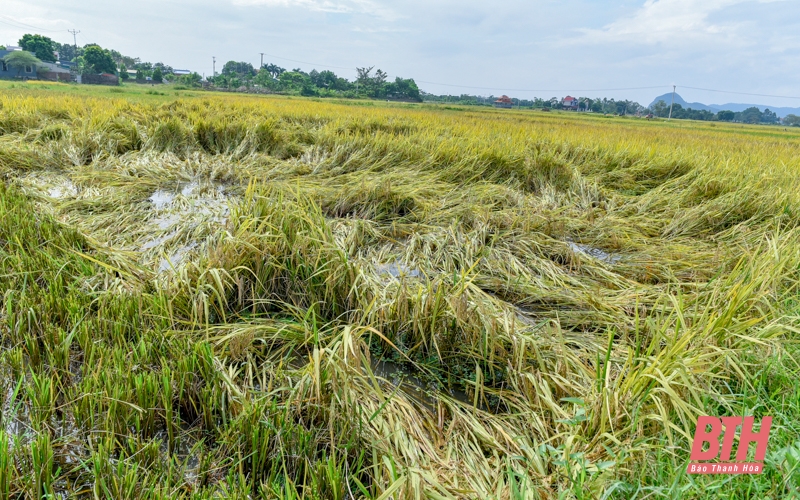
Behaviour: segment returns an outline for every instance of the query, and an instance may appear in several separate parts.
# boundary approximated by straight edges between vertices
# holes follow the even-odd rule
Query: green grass
[[[182,92],[125,84],[112,93],[105,87],[0,83],[0,277],[4,430],[0,430],[0,496],[69,495],[102,498],[653,498],[785,498],[798,493],[798,336],[800,332],[800,132],[762,127],[469,108]],[[773,415],[773,430],[763,476],[691,477],[684,474],[697,415]]]

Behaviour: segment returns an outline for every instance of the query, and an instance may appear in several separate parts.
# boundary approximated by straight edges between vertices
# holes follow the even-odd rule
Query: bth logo
[[[754,417],[722,417],[700,416],[697,423],[687,473],[692,474],[761,474],[763,470],[763,463],[766,453],[772,420],[770,416],[763,417],[758,433],[753,429]],[[735,461],[731,459],[737,427],[741,427]],[[747,462],[748,451],[751,443],[755,443],[755,462]],[[719,455],[719,462],[709,463],[701,462],[715,460]],[[704,451],[703,449],[707,443],[709,447]]]

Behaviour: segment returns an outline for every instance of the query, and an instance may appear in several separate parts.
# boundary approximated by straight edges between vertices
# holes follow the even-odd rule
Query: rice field
[[[0,89],[0,386],[0,498],[377,498],[494,499],[787,498],[800,492],[800,397],[797,340],[800,326],[800,132],[781,128],[452,107],[193,93],[189,95],[148,94],[141,90],[4,84]],[[763,476],[688,477],[685,472],[697,415],[772,415],[775,419]]]

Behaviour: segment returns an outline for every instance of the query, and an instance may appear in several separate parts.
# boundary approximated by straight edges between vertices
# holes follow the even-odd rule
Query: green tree
[[[794,115],[795,114],[790,114],[785,117],[784,116],[783,123],[786,125],[791,126],[795,126],[800,127],[800,116]]]
[[[386,97],[398,99],[405,99],[421,101],[420,91],[413,79],[405,79],[397,77],[394,82],[384,84],[384,94]]]
[[[762,114],[761,121],[763,123],[774,124],[778,122],[778,117],[776,113],[766,108]]]
[[[269,71],[265,65],[257,74],[252,82],[263,87],[272,89],[277,87],[277,82],[273,76],[273,74]]]
[[[246,62],[228,61],[223,67],[222,74],[229,75],[235,75],[241,77],[251,77],[256,75],[256,72],[252,65],[252,64]]]
[[[747,123],[756,124],[762,122],[763,113],[756,107],[750,107],[743,111],[740,118],[742,122]]]
[[[263,69],[267,71],[274,79],[277,79],[282,73],[286,72],[286,69],[278,66],[274,64],[270,63],[263,66]]]
[[[35,71],[41,63],[41,60],[28,52],[24,51],[15,51],[6,55],[3,59],[4,63],[9,67],[17,69],[17,74],[20,75],[28,66]]]
[[[316,70],[312,70],[308,75],[314,85],[319,88],[323,88],[329,90],[334,90],[343,91],[350,88],[350,84],[346,79],[338,77],[335,73],[329,70],[318,72]]]
[[[72,44],[61,44],[57,42],[53,42],[54,50],[58,52],[58,59],[61,61],[72,61],[82,53],[82,49],[76,47]]]
[[[174,71],[172,67],[161,62],[160,62],[153,64],[153,68],[160,68],[162,72],[162,76],[170,75]]]
[[[278,79],[282,88],[286,90],[299,91],[306,89],[305,92],[309,93],[308,89],[313,85],[309,76],[300,72],[292,71],[288,71],[281,74]]]
[[[667,117],[669,112],[669,107],[664,100],[660,100],[652,106],[652,110],[654,115],[658,117]]]
[[[729,121],[727,122],[733,121],[735,117],[735,113],[733,111],[727,110],[722,110],[717,113],[717,119],[720,121]]]
[[[387,74],[379,69],[378,69],[373,76],[371,73],[374,67],[367,67],[363,68],[356,68],[357,72],[357,83],[359,88],[359,92],[375,98],[382,97],[384,93],[384,84],[387,78]]]
[[[83,56],[87,67],[83,68],[85,72],[94,73],[108,73],[112,74],[116,73],[116,65],[109,51],[103,49],[97,45],[91,45],[84,47]]]
[[[36,57],[42,61],[55,62],[54,43],[50,38],[36,34],[25,34],[19,41],[20,47],[24,50],[33,53]]]
[[[679,119],[683,119],[687,118],[687,112],[679,103],[671,104],[672,110],[672,118]],[[669,117],[669,107],[667,107],[667,112]]]
[[[202,79],[201,75],[195,72],[188,75],[182,75],[177,78],[177,81],[182,84],[187,86],[196,87],[200,86],[200,83]]]
[[[129,76],[127,67],[124,62],[120,64],[119,71],[120,78],[123,80],[128,80]]]
[[[374,67],[375,66],[370,66],[372,67],[356,68],[357,74],[356,82],[357,86],[359,92],[367,93],[371,84],[371,78],[370,74]]]
[[[161,68],[157,67],[153,70],[152,79],[153,81],[159,83],[163,82],[163,74]]]
[[[305,96],[317,96],[318,92],[317,88],[309,81],[304,83],[300,91],[300,95]]]

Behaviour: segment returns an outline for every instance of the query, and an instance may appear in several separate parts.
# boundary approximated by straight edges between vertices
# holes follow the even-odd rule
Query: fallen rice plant
[[[3,402],[0,435],[0,496],[67,496],[105,498],[307,497],[312,498],[642,498],[659,495],[681,498],[781,497],[797,491],[792,467],[800,406],[795,358],[800,322],[800,136],[792,132],[759,135],[761,130],[596,120],[565,115],[339,104],[294,99],[205,96],[169,102],[69,96],[57,90],[7,90],[0,94],[0,274]],[[683,475],[696,416],[744,412],[776,416],[766,474],[723,483]]]

